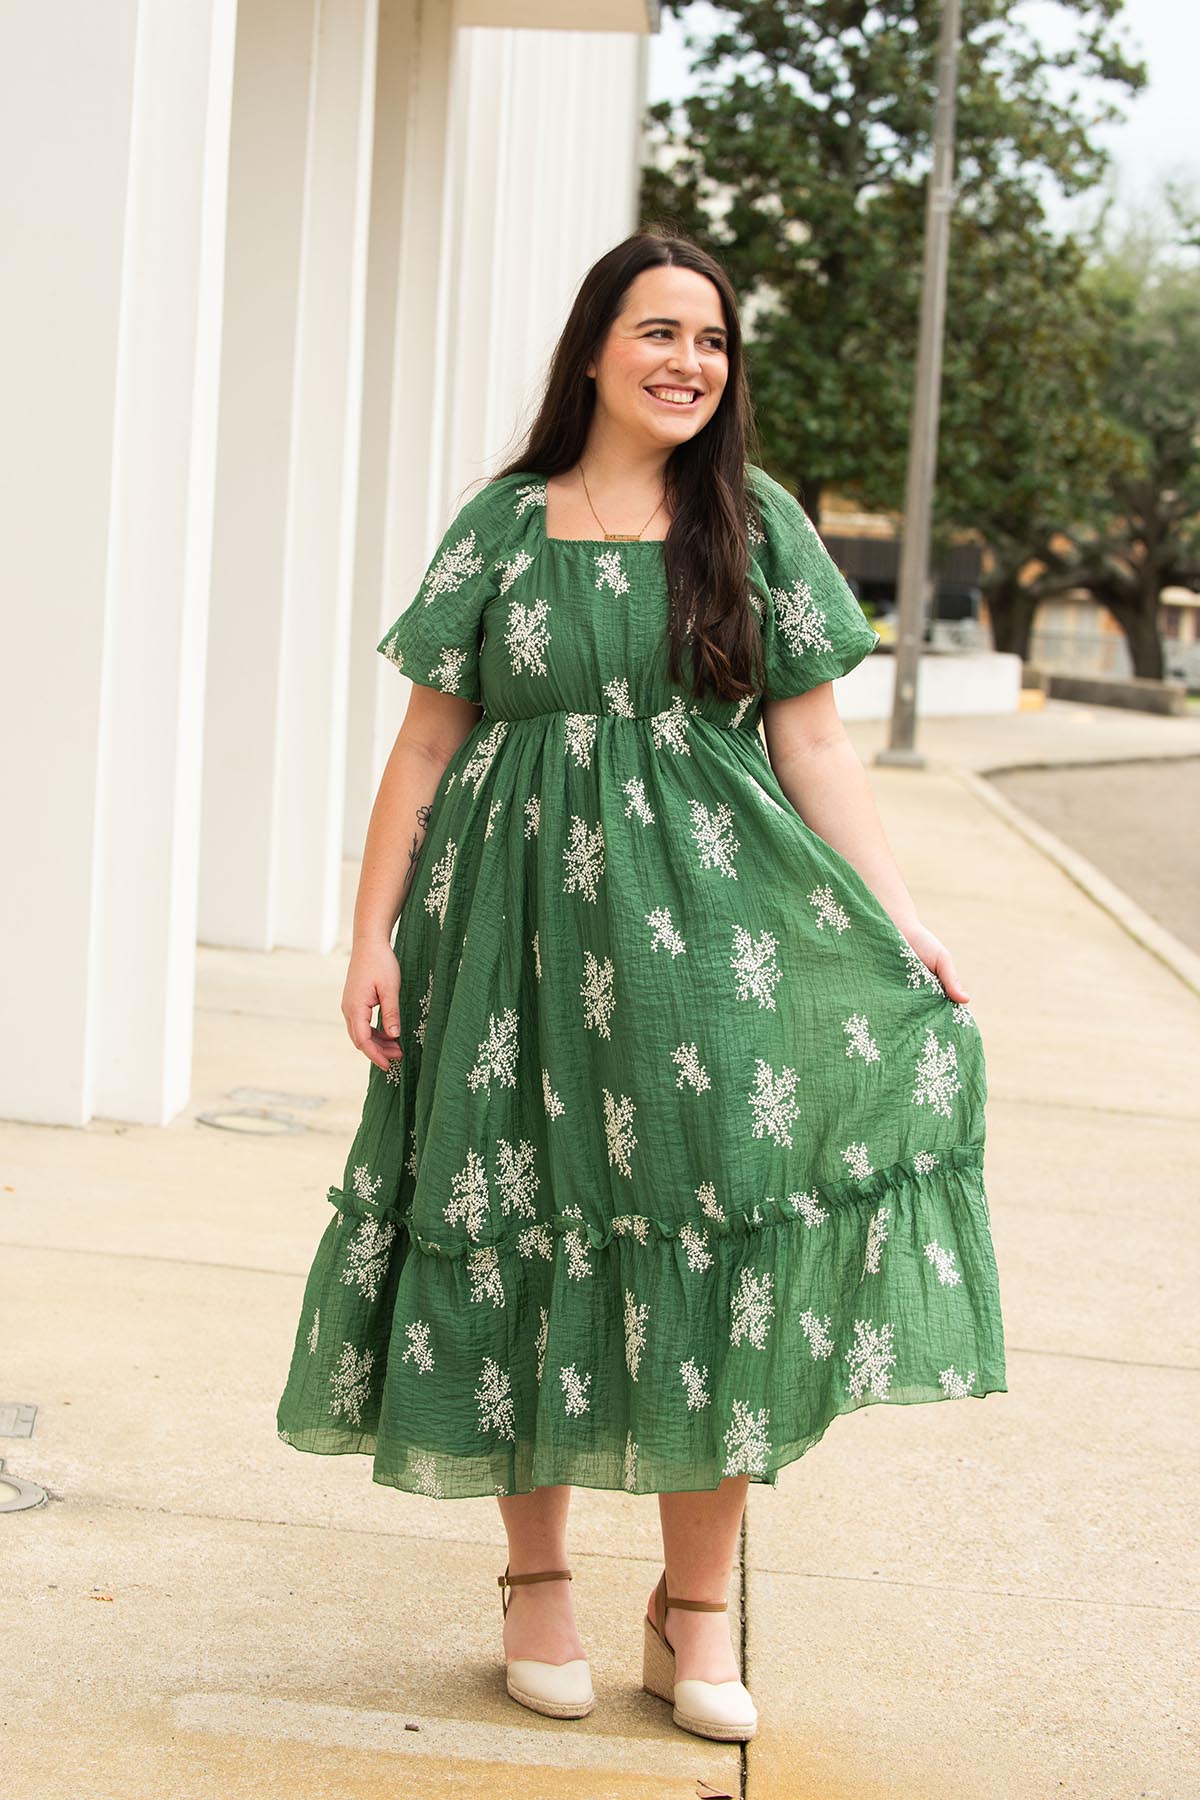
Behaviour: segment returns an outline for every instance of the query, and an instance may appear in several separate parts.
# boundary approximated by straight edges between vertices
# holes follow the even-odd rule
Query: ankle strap
[[[665,1570],[660,1577],[654,1596],[656,1629],[660,1637],[664,1637],[666,1611],[670,1606],[679,1609],[712,1612],[722,1612],[728,1609],[728,1601],[711,1602],[686,1599],[670,1596],[667,1590]]]
[[[500,1587],[544,1581],[554,1579],[573,1579],[572,1571],[568,1570],[550,1570],[538,1572],[512,1575],[507,1571],[497,1578]]]
[[[505,1589],[517,1585],[559,1579],[573,1580],[573,1575],[569,1569],[543,1571],[512,1575],[506,1569],[504,1573],[496,1578],[502,1591],[502,1607],[505,1618],[507,1614],[509,1596]]]

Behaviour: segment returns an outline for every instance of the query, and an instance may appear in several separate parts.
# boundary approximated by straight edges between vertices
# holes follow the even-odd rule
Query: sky
[[[1119,34],[1129,52],[1147,62],[1149,84],[1136,99],[1124,99],[1125,120],[1095,134],[1113,155],[1109,178],[1122,210],[1152,201],[1163,176],[1182,177],[1200,193],[1200,131],[1197,127],[1196,85],[1200,70],[1200,7],[1195,0],[1126,0]],[[683,43],[685,32],[706,36],[721,15],[711,5],[691,4],[683,21],[664,15],[659,33],[650,37],[650,101],[679,97],[689,89],[688,57]],[[1050,48],[1069,39],[1069,14],[1052,0],[1026,0],[1021,14]],[[1094,210],[1094,198],[1068,204],[1047,195],[1047,211],[1054,225],[1064,228],[1086,210]]]

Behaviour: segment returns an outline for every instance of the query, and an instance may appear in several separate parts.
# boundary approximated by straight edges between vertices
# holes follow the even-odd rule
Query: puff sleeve
[[[476,703],[481,702],[480,661],[484,607],[496,589],[494,545],[497,483],[493,482],[463,504],[444,534],[411,601],[376,646],[376,650],[411,680]]]
[[[762,533],[751,532],[751,556],[761,575],[764,606],[762,619],[767,698],[783,698],[799,694],[852,670],[881,641],[799,502],[780,484],[754,466],[748,471],[762,517]]]

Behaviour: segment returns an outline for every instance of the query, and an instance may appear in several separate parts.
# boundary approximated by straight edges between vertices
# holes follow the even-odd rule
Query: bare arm
[[[864,768],[836,710],[831,683],[823,683],[803,694],[764,703],[762,716],[770,761],[783,790],[806,824],[851,863],[916,952],[939,979],[951,999],[964,1002],[970,998],[958,978],[950,952],[920,921],[915,904],[889,847]]]
[[[399,970],[389,939],[408,897],[433,798],[448,762],[483,714],[481,707],[414,682],[404,718],[383,773],[368,825],[354,910],[351,958],[342,999],[342,1011],[351,1040],[376,1065],[386,1071],[399,1055]],[[380,1009],[380,1029],[372,1029],[370,1016],[377,1005]]]

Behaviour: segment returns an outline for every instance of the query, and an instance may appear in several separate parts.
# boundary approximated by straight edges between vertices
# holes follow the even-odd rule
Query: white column
[[[204,819],[204,938],[212,943],[328,949],[335,941],[339,917],[348,677],[359,451],[377,10],[376,0],[245,0],[239,46],[228,357],[223,382],[221,510]]]
[[[287,534],[308,139],[317,46],[318,0],[239,0],[231,140],[216,510],[207,684],[199,934],[205,943],[258,948],[272,945],[276,791],[287,782],[283,761],[285,589],[284,557]]]
[[[190,1071],[203,692],[235,0],[112,0],[102,8],[81,3],[5,9],[0,50],[0,186],[6,277],[3,293],[0,521],[9,640],[0,723],[8,868],[0,892],[3,974],[0,1085],[8,1117],[79,1125],[96,1115],[161,1124],[187,1100]]]

